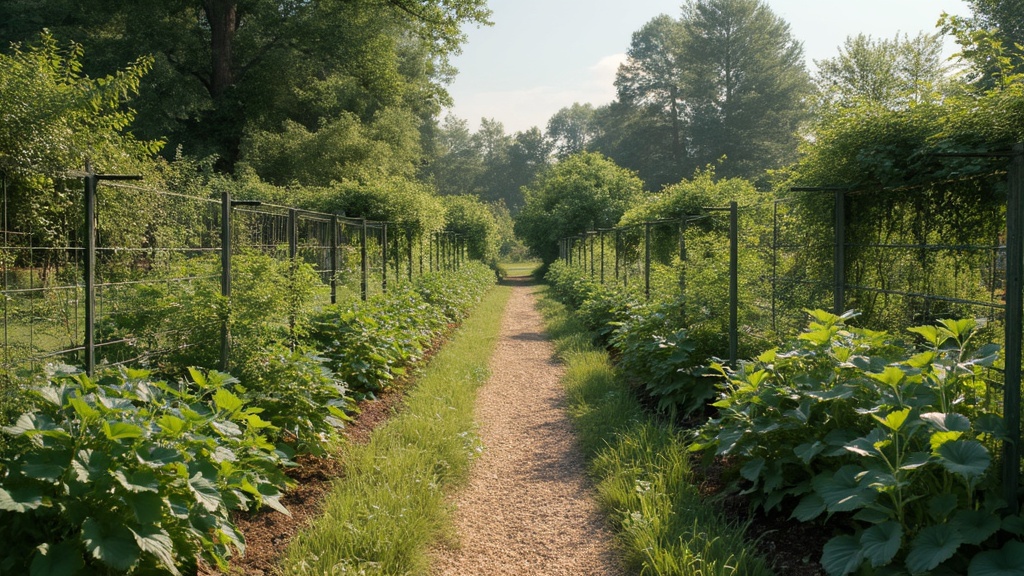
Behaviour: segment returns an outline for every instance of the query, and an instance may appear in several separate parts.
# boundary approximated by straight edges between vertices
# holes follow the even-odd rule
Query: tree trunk
[[[216,101],[235,81],[232,63],[232,48],[233,38],[237,28],[237,0],[204,0],[204,10],[211,29],[211,73],[209,87],[210,94]]]

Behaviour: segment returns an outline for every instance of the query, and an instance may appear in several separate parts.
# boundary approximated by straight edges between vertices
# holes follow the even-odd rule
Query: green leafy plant
[[[274,428],[232,390],[237,381],[229,375],[191,369],[191,381],[174,385],[149,378],[147,371],[124,370],[107,372],[94,380],[80,373],[55,372],[49,380],[31,391],[36,407],[2,430],[12,441],[0,470],[0,535],[7,544],[0,554],[0,572],[38,575],[129,573],[180,573],[192,568],[199,557],[223,569],[230,555],[244,550],[244,541],[231,522],[229,511],[267,506],[286,513],[278,498],[287,481],[281,469],[289,459],[265,438]]]
[[[673,419],[691,414],[704,408],[706,401],[714,396],[714,380],[705,377],[705,370],[700,364],[705,360],[697,352],[697,345],[683,326],[680,316],[681,301],[678,299],[632,309],[628,319],[618,325],[610,339],[610,344],[618,354],[620,367],[629,379],[639,382],[644,394],[654,400],[658,410],[666,413]]]
[[[841,517],[848,532],[833,538],[825,547],[821,563],[831,575],[839,576],[856,572],[863,565],[904,569],[913,575],[943,567],[964,573],[971,552],[987,544],[1003,525],[998,511],[1004,504],[993,492],[991,447],[1004,436],[1002,418],[995,413],[983,372],[999,361],[998,345],[974,346],[971,341],[977,327],[973,320],[943,320],[937,325],[910,329],[926,342],[921,350],[905,345],[887,334],[847,327],[852,313],[838,316],[815,310],[813,322],[790,351],[771,350],[735,371],[715,366],[727,380],[718,403],[719,416],[704,426],[693,448],[736,458],[741,484],[756,505],[769,510],[780,506],[787,496],[799,499],[791,515],[802,521]]]
[[[350,415],[358,410],[346,384],[325,365],[325,360],[310,350],[299,349],[293,350],[280,344],[270,347],[261,354],[250,359],[243,377],[246,385],[241,395],[247,403],[262,410],[261,417],[272,423],[279,439],[301,451],[321,455],[325,453],[325,447],[336,435],[337,430],[352,420]]]

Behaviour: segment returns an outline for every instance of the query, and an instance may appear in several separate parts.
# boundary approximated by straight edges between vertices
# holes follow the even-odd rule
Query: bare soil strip
[[[560,381],[563,371],[545,334],[532,289],[525,279],[512,278],[513,293],[503,316],[500,339],[490,363],[491,378],[479,392],[475,410],[484,451],[475,463],[467,486],[454,495],[458,544],[435,550],[432,573],[436,576],[528,575],[535,576],[617,576],[622,574],[612,537],[599,510],[566,410],[565,394]]]

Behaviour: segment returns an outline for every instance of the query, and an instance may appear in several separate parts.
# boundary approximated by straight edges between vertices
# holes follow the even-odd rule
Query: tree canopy
[[[598,134],[591,149],[605,153],[623,165],[638,171],[650,190],[676,182],[703,166],[720,163],[719,171],[725,176],[761,177],[766,169],[781,167],[794,159],[802,122],[807,119],[807,98],[812,87],[803,62],[803,49],[790,32],[789,25],[771,11],[762,0],[690,0],[683,4],[680,19],[660,14],[634,33],[626,60],[616,76],[617,102],[596,112]]]
[[[585,152],[565,159],[541,174],[535,183],[525,190],[526,203],[515,224],[516,232],[538,257],[548,264],[558,257],[558,240],[567,236],[575,235],[591,229],[614,226],[630,206],[638,200],[642,192],[642,183],[635,173],[620,167],[599,153]]]
[[[272,2],[268,0],[174,0],[166,2],[109,2],[102,0],[14,0],[0,4],[0,41],[21,41],[47,26],[56,39],[78,41],[91,55],[85,73],[104,76],[145,54],[152,58],[152,71],[141,83],[136,132],[145,139],[166,138],[172,151],[180,145],[193,156],[219,155],[223,167],[230,168],[245,152],[242,145],[246,133],[286,132],[297,123],[312,133],[347,112],[369,123],[385,108],[401,108],[425,123],[449,100],[442,84],[453,74],[447,59],[459,50],[464,39],[462,24],[488,22],[485,0],[325,0]]]

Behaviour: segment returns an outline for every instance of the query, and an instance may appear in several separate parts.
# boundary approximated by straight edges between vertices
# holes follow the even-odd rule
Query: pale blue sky
[[[489,0],[494,26],[469,29],[464,52],[452,61],[460,73],[449,89],[456,103],[451,113],[469,121],[471,129],[477,129],[481,117],[493,118],[503,123],[507,134],[537,126],[543,130],[552,114],[574,102],[602,105],[614,100],[614,74],[630,44],[632,34],[659,13],[679,17],[682,0]],[[810,70],[813,61],[834,56],[847,36],[863,33],[879,38],[892,38],[898,33],[935,32],[935,23],[943,11],[967,16],[970,12],[964,0],[766,0],[774,12],[788,22],[795,37],[802,42]],[[954,47],[951,41],[946,42],[951,52]]]

